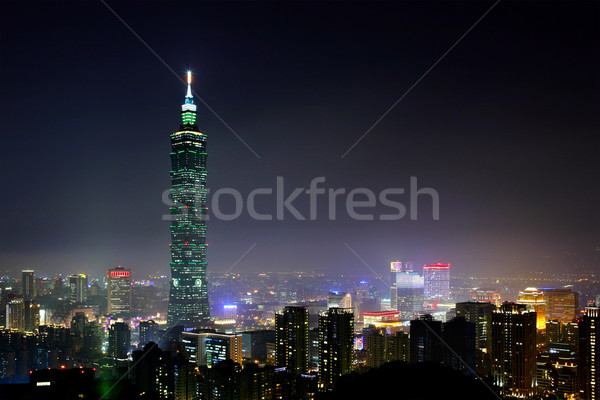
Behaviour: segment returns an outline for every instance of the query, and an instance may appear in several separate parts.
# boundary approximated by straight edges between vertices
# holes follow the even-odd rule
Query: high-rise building
[[[352,298],[350,293],[343,293],[339,294],[334,292],[329,292],[327,299],[327,308],[337,308],[352,309]]]
[[[476,366],[476,324],[468,321],[462,317],[458,317],[442,324],[442,336],[444,345],[442,348],[442,362],[453,369],[465,372],[470,372],[474,370]]]
[[[200,365],[206,365],[211,367],[217,364],[218,362],[230,359],[239,364],[242,363],[242,334],[210,333],[203,341],[203,347],[202,352],[204,359]]]
[[[149,320],[147,321],[141,321],[139,324],[139,347],[141,348],[150,342],[158,343],[160,339],[159,330],[159,325],[153,320]]]
[[[130,373],[131,379],[139,391],[145,393],[149,398],[166,399],[172,396],[174,377],[169,376],[173,366],[171,362],[169,352],[164,352],[157,346],[152,343],[147,343],[142,350],[137,350],[132,352],[133,361]]]
[[[444,303],[450,299],[450,264],[444,265],[439,263],[435,265],[426,265],[423,267],[424,289],[424,297],[426,301],[433,301],[437,300]]]
[[[524,304],[504,303],[498,309],[493,311],[492,318],[491,370],[495,385],[499,387],[502,395],[520,397],[529,397],[535,394],[536,368],[536,311],[528,310]]]
[[[87,322],[84,328],[83,339],[83,350],[87,359],[94,360],[98,358],[102,355],[102,344],[104,337],[104,330],[102,325],[94,322]]]
[[[568,344],[573,352],[578,353],[579,343],[579,323],[575,321],[576,322],[572,322],[566,323],[562,325],[562,342]]]
[[[518,303],[526,305],[528,310],[532,310],[536,312],[537,316],[536,328],[542,330],[540,329],[545,329],[546,317],[546,302],[544,297],[544,293],[540,290],[534,287],[530,287],[519,293]]]
[[[199,366],[206,366],[210,369],[219,362],[228,359],[232,360],[241,365],[243,359],[242,354],[242,334],[217,333],[213,331],[189,331],[181,333],[181,339],[187,359]]]
[[[109,335],[108,349],[108,353],[113,359],[120,360],[126,360],[129,348],[131,341],[131,333],[129,327],[126,323],[120,322],[116,322],[110,326]]]
[[[330,308],[319,315],[319,382],[322,388],[332,388],[339,377],[352,371],[353,361],[354,319],[352,309],[334,308]]]
[[[482,351],[489,351],[491,343],[491,333],[492,311],[497,308],[492,303],[482,302],[463,302],[459,303],[456,303],[456,316],[465,318],[466,321],[476,324],[476,347]]]
[[[374,328],[365,333],[364,338],[367,356],[366,363],[367,367],[378,367],[388,362],[397,361],[410,362],[409,349],[410,347],[409,336],[406,332],[398,331],[392,335],[387,334],[386,330],[381,328]]]
[[[223,306],[223,317],[224,319],[235,320],[237,317],[237,305],[233,304],[234,305],[227,304]]]
[[[69,300],[73,303],[83,303],[85,300],[87,295],[88,281],[86,274],[73,274],[68,277],[69,291]]]
[[[180,358],[173,363],[174,387],[174,400],[197,400],[195,365],[187,360]]]
[[[546,320],[557,320],[562,324],[568,323],[573,321],[577,314],[579,306],[579,294],[567,288],[538,288],[543,294],[546,305]]]
[[[309,360],[309,316],[307,307],[295,306],[286,306],[283,311],[276,313],[275,317],[276,329],[276,365],[282,367],[287,367],[288,371],[295,375],[307,373]]]
[[[25,327],[25,331],[29,332],[33,332],[38,328],[40,320],[40,304],[33,301],[24,300],[24,305],[25,315],[24,313],[25,321],[24,319]]]
[[[276,339],[275,330],[256,330],[254,331],[248,331],[242,332],[242,348],[243,358],[254,361],[258,360],[264,362],[267,358],[267,343],[274,343]]]
[[[240,378],[242,369],[240,365],[232,360],[225,360],[216,364],[213,368],[202,370],[198,381],[199,394],[198,398],[208,400],[236,400],[240,399]]]
[[[108,314],[119,316],[127,316],[131,311],[131,271],[120,266],[107,271],[107,285],[108,307]]]
[[[32,301],[35,296],[34,274],[34,270],[27,269],[22,271],[22,291],[23,297],[25,301]]]
[[[168,326],[179,325],[197,328],[207,326],[210,321],[210,316],[206,275],[207,264],[206,255],[207,248],[206,237],[207,193],[206,182],[207,136],[199,131],[196,121],[196,105],[194,104],[191,87],[191,73],[187,73],[188,88],[182,108],[182,123],[179,130],[171,135],[171,194],[173,203],[170,208],[171,220],[170,227],[172,243],[171,248],[171,278],[168,314]]]
[[[431,315],[422,315],[419,319],[410,321],[410,363],[429,362],[440,362],[442,359],[442,322],[434,320]]]
[[[410,320],[419,312],[423,311],[424,299],[424,282],[423,277],[418,274],[418,272],[412,270],[412,264],[407,263],[404,268],[395,272],[396,279],[395,286],[395,295],[390,299],[390,305],[391,310],[398,310],[402,319]],[[391,303],[392,298],[396,298],[395,303]],[[392,291],[395,285],[392,282]]]
[[[582,400],[596,400],[600,399],[600,353],[598,350],[600,346],[600,308],[596,307],[586,307],[585,312],[579,323],[579,387]]]
[[[545,332],[546,334],[546,342],[552,342],[556,343],[561,342],[562,338],[561,327],[561,323],[557,320],[550,320],[546,322]]]
[[[398,297],[397,280],[397,275],[402,272],[402,264],[400,261],[390,262],[390,275],[391,279],[390,294],[390,310],[397,310],[398,304],[398,300],[397,295]]]
[[[492,289],[488,289],[476,288],[471,291],[470,295],[471,301],[476,302],[486,302],[494,304],[497,307],[502,304],[501,297],[501,292],[497,290]]]
[[[10,330],[24,332],[25,330],[25,312],[26,314],[25,301],[21,298],[16,298],[11,300],[6,304],[6,308],[5,319],[6,319],[5,328]]]

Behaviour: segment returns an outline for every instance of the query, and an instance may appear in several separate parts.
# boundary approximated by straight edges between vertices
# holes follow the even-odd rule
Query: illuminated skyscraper
[[[282,312],[278,312],[275,316],[276,324],[276,366],[285,367],[294,375],[307,373],[309,358],[309,332],[308,325],[309,317],[307,308],[299,306],[287,306]]]
[[[200,132],[196,122],[196,105],[194,104],[191,87],[191,73],[187,74],[188,86],[184,104],[182,106],[182,123],[179,130],[171,135],[171,195],[173,203],[170,208],[171,218],[171,278],[168,314],[168,324],[199,328],[209,324],[210,317],[206,275],[207,264],[206,259],[206,232],[207,196],[206,181],[207,177],[206,164],[207,154],[206,135]]]
[[[499,309],[492,312],[492,334],[491,351],[492,375],[495,385],[499,387],[502,395],[518,397],[529,397],[535,394],[536,368],[536,313],[532,310],[528,310],[524,304],[504,303]]]
[[[571,323],[577,314],[579,305],[579,294],[567,288],[538,288],[543,294],[546,305],[546,320],[557,320],[562,324]]]
[[[88,283],[87,275],[83,274],[73,274],[68,277],[70,300],[73,303],[81,303],[85,302]]]
[[[450,297],[450,265],[435,264],[437,265],[425,265],[423,269],[424,287],[424,297],[426,301],[433,301],[438,300],[442,302],[448,301]]]
[[[586,307],[585,312],[579,324],[579,335],[580,369],[579,378],[581,394],[581,398],[585,400],[596,400],[600,399],[600,353],[598,350],[600,346],[600,308],[596,307]]]
[[[327,388],[332,388],[340,376],[351,372],[353,365],[353,320],[354,322],[352,309],[334,308],[329,308],[328,310],[319,315],[319,381],[321,386]]]
[[[397,295],[398,297],[398,292],[396,284],[397,280],[397,276],[402,270],[402,264],[400,261],[390,262],[391,283],[390,290],[390,310],[397,310],[398,304]]]
[[[118,267],[107,271],[107,284],[108,306],[108,314],[119,316],[127,316],[131,311],[131,274],[129,270],[119,266]]]
[[[35,295],[34,282],[34,270],[22,270],[22,287],[23,297],[25,301],[29,301],[33,299]]]
[[[544,293],[540,290],[536,288],[530,287],[519,293],[518,303],[526,305],[528,310],[534,310],[537,314],[537,321],[536,325],[537,329],[545,329],[546,319],[546,302],[544,297]]]
[[[423,310],[424,298],[424,281],[422,276],[417,272],[412,270],[412,263],[407,263],[404,268],[395,271],[392,275],[396,276],[395,287],[395,293],[392,293],[390,304],[390,309],[400,311],[400,318],[408,320],[414,318],[415,314]],[[392,282],[392,291],[394,291],[394,282]]]

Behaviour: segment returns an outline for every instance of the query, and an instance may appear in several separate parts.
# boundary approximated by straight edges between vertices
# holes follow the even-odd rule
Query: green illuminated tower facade
[[[188,327],[199,328],[207,326],[210,320],[206,273],[207,266],[206,257],[207,244],[206,239],[207,192],[206,185],[207,174],[206,169],[206,135],[200,132],[196,124],[196,106],[193,101],[191,86],[191,75],[188,71],[187,79],[188,87],[185,102],[182,106],[182,123],[180,129],[171,135],[171,192],[172,204],[170,208],[171,220],[170,228],[171,236],[171,277],[168,313],[168,326],[181,325]]]

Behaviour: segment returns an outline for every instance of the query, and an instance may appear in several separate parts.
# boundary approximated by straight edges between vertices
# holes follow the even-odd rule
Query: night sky
[[[184,75],[188,68],[194,72],[194,90],[261,158],[257,158],[197,97],[199,126],[208,136],[209,189],[235,188],[245,197],[254,188],[275,188],[277,176],[284,176],[286,195],[297,187],[307,188],[314,177],[325,176],[325,188],[368,188],[377,194],[384,188],[408,188],[411,175],[417,177],[419,186],[437,189],[440,197],[440,220],[433,221],[428,199],[419,203],[419,220],[356,221],[348,217],[340,200],[336,221],[327,219],[327,198],[320,196],[317,220],[297,221],[288,213],[283,221],[254,221],[245,213],[235,221],[209,220],[208,271],[226,270],[255,244],[233,271],[311,270],[371,274],[344,243],[379,273],[385,273],[392,259],[422,264],[449,261],[457,272],[553,271],[582,264],[593,269],[599,241],[599,11],[598,2],[500,2],[479,23],[356,147],[341,159],[350,146],[444,54],[495,2],[491,1],[460,2],[324,3],[111,2],[106,3],[180,76],[176,76],[101,2],[5,2],[0,3],[1,45],[1,193],[3,212],[0,269],[14,273],[28,266],[43,274],[84,272],[97,276],[120,264],[140,274],[169,271],[169,223],[161,218],[169,209],[160,198],[170,184],[169,135],[178,129],[185,92]],[[275,213],[275,195],[257,198],[257,211]],[[303,195],[293,204],[308,218],[308,196]],[[395,211],[381,205],[373,211],[376,216]],[[232,212],[231,204],[222,203],[222,212]],[[397,200],[408,205],[407,194]]]

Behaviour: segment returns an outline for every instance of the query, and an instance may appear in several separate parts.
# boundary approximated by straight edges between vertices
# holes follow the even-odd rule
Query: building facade
[[[535,395],[536,385],[536,322],[537,316],[535,311],[527,309],[525,305],[512,303],[505,303],[492,313],[491,371],[494,383],[504,396],[529,397]]]
[[[188,89],[182,109],[182,122],[179,130],[171,135],[171,194],[172,204],[170,208],[171,256],[171,279],[168,312],[168,326],[183,325],[187,327],[200,328],[208,326],[210,322],[210,316],[206,275],[207,264],[206,257],[207,246],[206,239],[207,191],[206,184],[207,136],[199,131],[196,121],[196,105],[194,104],[191,87],[191,73],[188,72]]]
[[[295,306],[286,306],[283,311],[276,313],[275,317],[276,331],[276,365],[280,367],[286,367],[289,372],[295,375],[307,373],[309,361],[309,316],[307,307]]]
[[[579,364],[580,371],[579,376],[580,395],[583,400],[596,400],[600,399],[600,352],[597,350],[600,346],[600,308],[596,307],[586,307],[585,312],[579,324],[579,353],[580,357]]]
[[[68,276],[69,290],[69,298],[72,303],[81,303],[85,302],[87,296],[88,282],[88,277],[84,274],[74,274]]]
[[[34,274],[34,270],[26,269],[28,270],[22,270],[22,294],[25,301],[32,301],[35,296]]]
[[[435,264],[437,265],[426,265],[423,267],[424,289],[424,297],[426,301],[436,301],[445,302],[450,299],[450,265]]]
[[[352,371],[353,361],[354,321],[352,309],[334,308],[330,308],[319,315],[319,382],[321,387],[328,388],[332,388],[339,377]]]
[[[122,316],[128,316],[131,312],[131,271],[120,266],[107,271],[107,294],[108,298],[107,307],[107,312],[109,315]]]

